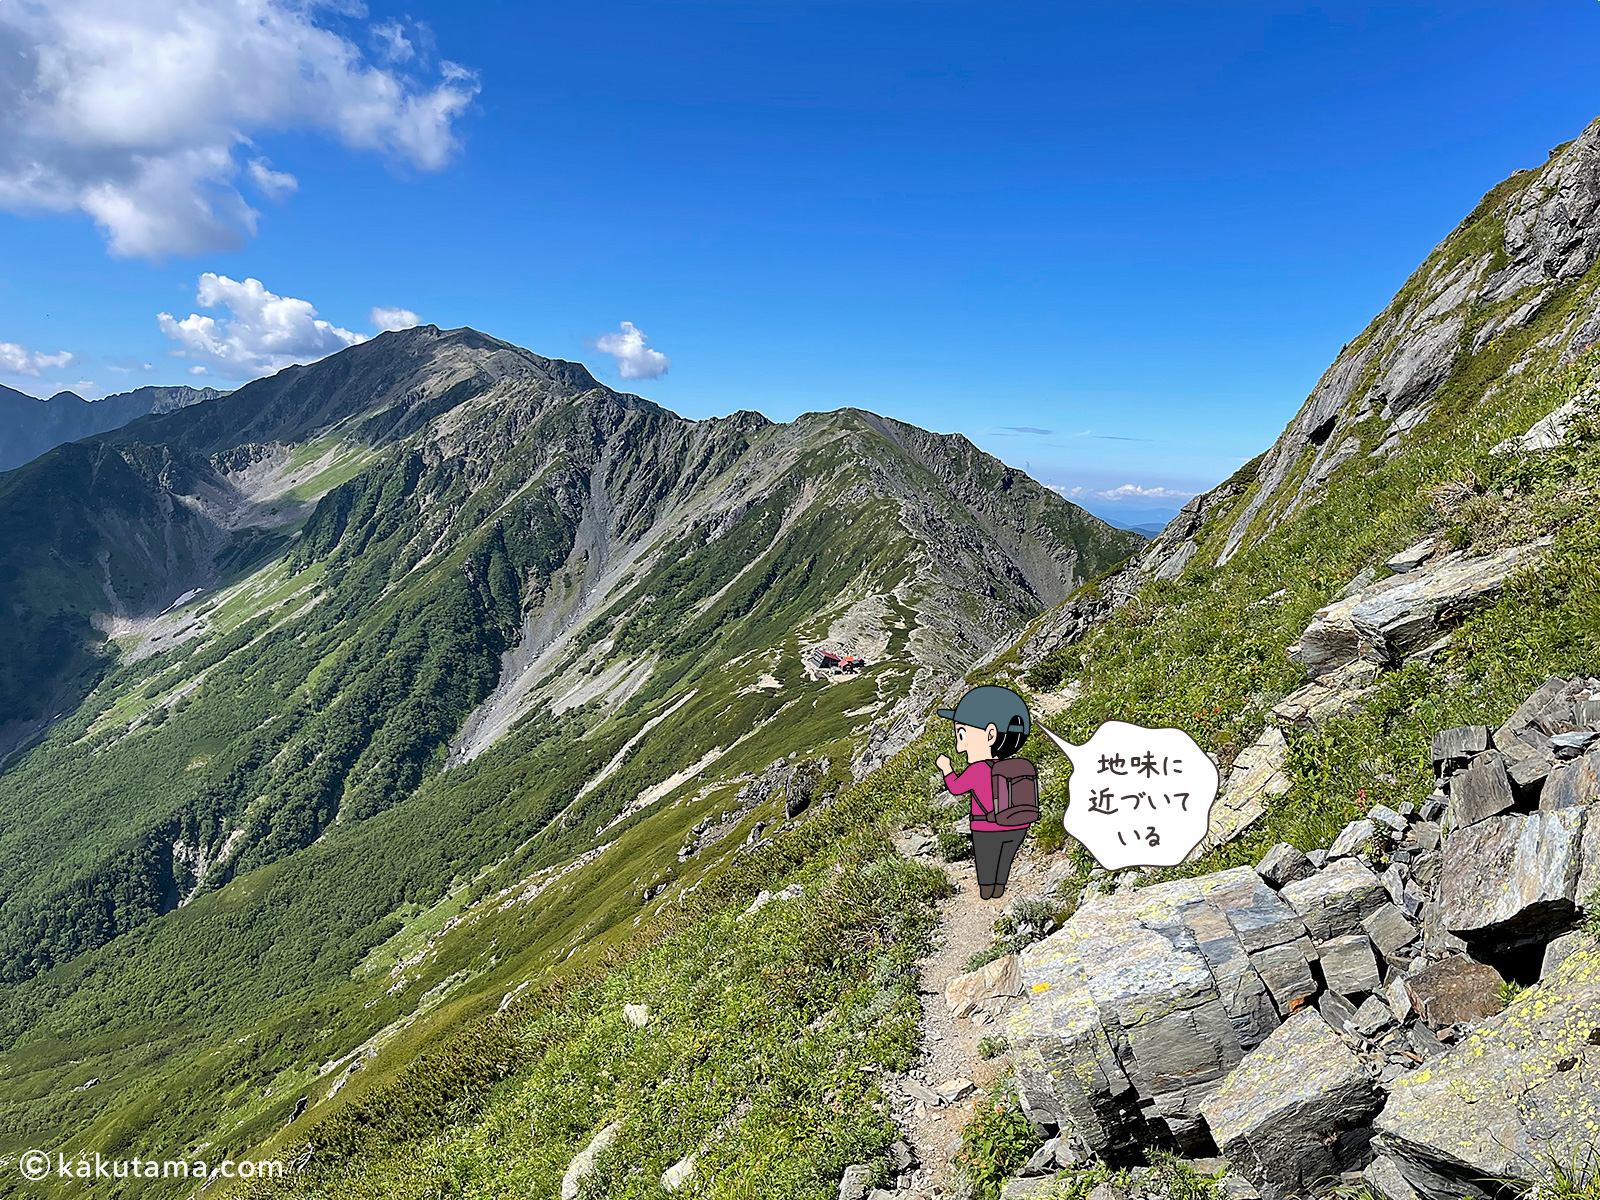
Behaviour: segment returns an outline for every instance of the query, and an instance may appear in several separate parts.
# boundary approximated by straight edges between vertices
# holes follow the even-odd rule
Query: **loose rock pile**
[[[1040,1129],[1116,1164],[1158,1145],[1192,1155],[1222,1154],[1269,1200],[1307,1194],[1357,1174],[1388,1200],[1449,1200],[1494,1194],[1487,1176],[1529,1177],[1545,1157],[1573,1150],[1572,1129],[1593,1140],[1600,1115],[1600,949],[1575,928],[1600,873],[1600,679],[1553,679],[1542,686],[1498,729],[1473,725],[1439,732],[1431,749],[1440,785],[1419,809],[1376,806],[1323,849],[1275,845],[1257,865],[1102,896],[1092,891],[1062,930],[1020,953],[1020,995],[1005,1018],[1024,1110]],[[1533,987],[1507,1010],[1508,980]]]

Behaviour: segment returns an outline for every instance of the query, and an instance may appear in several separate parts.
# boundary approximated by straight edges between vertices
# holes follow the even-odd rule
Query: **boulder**
[[[1358,932],[1362,921],[1389,899],[1387,891],[1376,875],[1356,858],[1341,858],[1330,862],[1328,866],[1308,878],[1290,883],[1281,889],[1281,895],[1299,914],[1312,938],[1319,942]]]
[[[1348,1022],[1353,1022],[1357,1011],[1354,1005],[1334,991],[1325,990],[1316,1001],[1317,1010],[1335,1031],[1345,1031]]]
[[[1348,823],[1334,841],[1329,850],[1330,860],[1359,854],[1376,834],[1376,825],[1372,820],[1364,818]]]
[[[1393,1159],[1409,1183],[1427,1200],[1487,1199],[1500,1191],[1494,1180],[1531,1181],[1551,1163],[1582,1164],[1595,1139],[1596,1114],[1600,1112],[1600,950],[1589,948],[1571,953],[1552,977],[1471,1032],[1459,1045],[1394,1083],[1388,1102],[1374,1123],[1376,1150]]]
[[[1395,1016],[1383,999],[1376,995],[1369,995],[1357,1009],[1355,1015],[1350,1024],[1353,1031],[1366,1038],[1371,1038],[1395,1022]]]
[[[1310,965],[1317,955],[1306,953],[1305,943],[1297,941],[1258,952],[1250,957],[1251,964],[1272,998],[1273,1003],[1278,1013],[1285,1016],[1299,1011],[1317,995],[1318,986]]]
[[[1485,556],[1442,561],[1401,577],[1403,582],[1365,598],[1350,611],[1349,618],[1369,656],[1388,666],[1437,638],[1443,631],[1442,626],[1498,595],[1507,579],[1517,570],[1536,561],[1548,542],[1543,539],[1537,543],[1507,548]]]
[[[1288,843],[1280,842],[1272,846],[1257,865],[1256,871],[1271,887],[1280,888],[1287,884],[1314,874],[1316,869],[1305,855]]]
[[[954,1077],[937,1085],[935,1090],[942,1101],[947,1105],[956,1103],[973,1094],[976,1088],[972,1080],[960,1077]]]
[[[1022,994],[1005,1018],[1022,1107],[1034,1123],[1073,1128],[1092,1151],[1103,1155],[1151,1144],[1201,1151],[1210,1144],[1197,1104],[1277,1022],[1278,1014],[1255,964],[1260,955],[1277,953],[1279,945],[1250,955],[1221,904],[1244,899],[1247,908],[1233,916],[1253,940],[1282,937],[1284,917],[1254,890],[1267,890],[1251,867],[1241,867],[1207,876],[1091,897],[1059,930],[1021,952]]]
[[[1453,760],[1465,760],[1489,748],[1489,728],[1484,725],[1470,725],[1450,728],[1440,731],[1433,736],[1430,748],[1430,758],[1435,765]]]
[[[1316,681],[1356,658],[1387,666],[1438,639],[1445,631],[1443,626],[1499,594],[1507,578],[1516,570],[1534,561],[1548,543],[1544,541],[1505,549],[1485,556],[1466,558],[1454,555],[1379,582],[1320,609],[1287,655],[1306,668],[1308,678]]]
[[[1510,745],[1522,733],[1531,727],[1540,729],[1547,735],[1555,730],[1556,725],[1572,725],[1576,714],[1575,692],[1579,689],[1577,683],[1558,676],[1552,676],[1518,706],[1494,734],[1494,744],[1503,747]]]
[[[1600,737],[1600,731],[1592,729],[1581,729],[1555,734],[1549,740],[1549,748],[1558,759],[1569,760],[1576,758],[1591,748]],[[1590,703],[1584,700],[1583,705]]]
[[[1047,1139],[1030,1157],[1018,1173],[1023,1177],[1033,1177],[1047,1174],[1058,1165],[1057,1155],[1061,1144],[1061,1138],[1058,1136]]]
[[[997,1011],[1000,1003],[1021,993],[1022,985],[1017,954],[1007,954],[977,970],[952,977],[945,986],[945,998],[950,1012],[958,1018],[970,1016],[982,1009]]]
[[[1450,777],[1450,811],[1456,828],[1463,828],[1510,809],[1515,802],[1503,755],[1491,753],[1483,756],[1467,769],[1456,773]]]
[[[575,1200],[579,1193],[582,1180],[592,1172],[595,1158],[613,1143],[621,1133],[622,1125],[618,1122],[611,1122],[596,1133],[588,1145],[574,1156],[562,1178],[560,1193],[562,1200]]]
[[[663,1173],[660,1180],[662,1188],[668,1192],[676,1192],[687,1184],[694,1176],[696,1169],[696,1155],[690,1154],[667,1168]],[[862,1200],[859,1196],[855,1200]]]
[[[1254,744],[1242,751],[1235,760],[1225,783],[1210,811],[1206,835],[1185,861],[1196,859],[1216,846],[1232,839],[1265,814],[1268,799],[1287,791],[1291,783],[1285,770],[1287,758],[1287,744],[1282,730],[1269,724]]]
[[[1366,936],[1357,934],[1335,938],[1319,946],[1323,977],[1328,988],[1342,996],[1349,997],[1373,992],[1381,985],[1381,977],[1371,944]]]
[[[1581,931],[1571,931],[1552,940],[1545,947],[1541,962],[1540,977],[1541,982],[1551,977],[1565,960],[1569,956],[1581,948],[1594,945],[1597,941],[1594,937]]]
[[[1367,815],[1368,819],[1396,833],[1404,833],[1409,825],[1405,816],[1385,805],[1379,804],[1372,806]]]
[[[1555,766],[1549,770],[1540,793],[1539,809],[1549,811],[1584,805],[1600,797],[1600,752],[1590,752],[1572,761]]]
[[[1413,942],[1420,934],[1419,929],[1408,920],[1404,911],[1392,903],[1381,906],[1363,920],[1362,928],[1380,954],[1386,957],[1392,956]]]
[[[1492,967],[1472,961],[1460,955],[1454,955],[1430,964],[1404,979],[1412,1008],[1433,1028],[1481,1020],[1500,1011],[1503,1006],[1499,995],[1504,980]]]
[[[1567,808],[1554,811],[1496,816],[1452,833],[1445,843],[1440,880],[1440,919],[1447,929],[1471,943],[1476,939],[1508,944],[1548,936],[1570,925],[1576,913],[1576,896],[1583,860],[1581,838],[1585,809]]]
[[[1200,1107],[1217,1144],[1232,1166],[1248,1177],[1265,1200],[1283,1200],[1309,1194],[1311,1188],[1328,1177],[1365,1164],[1367,1147],[1366,1125],[1383,1101],[1358,1058],[1318,1014],[1307,1010],[1288,1019],[1234,1069],[1215,1092]]]
[[[838,1189],[839,1200],[865,1200],[874,1175],[871,1165],[858,1163],[846,1166],[843,1172]]]

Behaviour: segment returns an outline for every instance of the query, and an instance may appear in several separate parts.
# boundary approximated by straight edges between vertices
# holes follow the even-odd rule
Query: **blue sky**
[[[235,385],[261,365],[327,351],[374,330],[372,308],[390,305],[442,326],[471,325],[544,354],[586,361],[601,379],[696,418],[750,407],[775,418],[853,404],[971,439],[1111,516],[1168,511],[1268,445],[1339,350],[1487,189],[1600,116],[1600,2],[1351,4],[939,3],[374,4],[364,13],[262,0],[13,0],[0,9],[0,48],[52,46],[70,74],[46,99],[13,85],[25,67],[0,67],[0,127],[31,131],[0,156],[0,383],[39,395],[84,381],[97,395],[155,381]],[[621,377],[624,321],[664,358]],[[178,14],[203,41],[169,54]]]

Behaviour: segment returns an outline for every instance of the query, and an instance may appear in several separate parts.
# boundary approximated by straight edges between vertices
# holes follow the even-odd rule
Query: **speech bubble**
[[[1096,861],[1109,871],[1129,867],[1178,865],[1205,838],[1218,785],[1217,767],[1185,731],[1168,727],[1152,729],[1113,719],[1102,724],[1084,745],[1073,745],[1038,725],[1073,763],[1064,825],[1067,832],[1084,844]]]

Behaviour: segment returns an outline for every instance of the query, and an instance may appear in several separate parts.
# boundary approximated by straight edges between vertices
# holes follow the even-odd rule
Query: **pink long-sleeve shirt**
[[[981,760],[971,764],[959,774],[951,773],[945,776],[946,786],[950,793],[957,796],[969,792],[973,794],[970,804],[970,828],[975,831],[987,832],[1010,831],[1018,829],[1028,829],[1028,825],[1014,826],[1001,825],[987,818],[994,812],[994,793],[991,766],[987,760]]]

